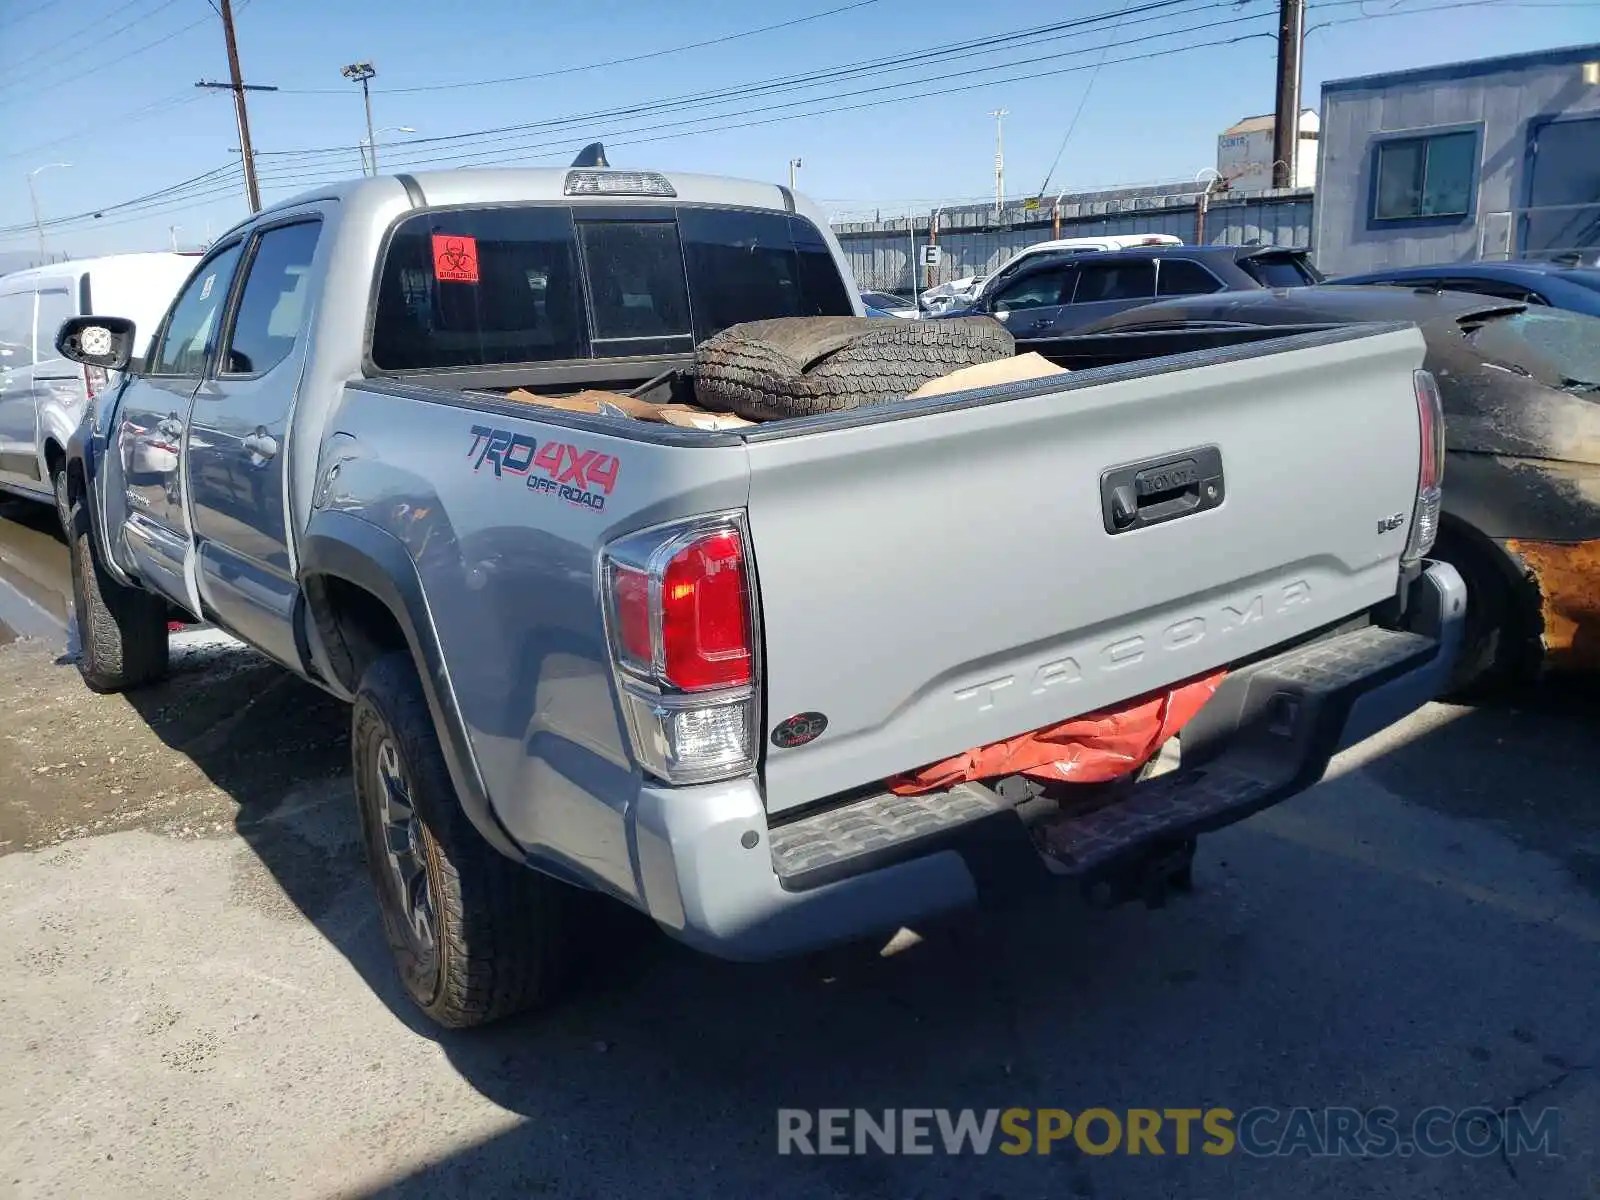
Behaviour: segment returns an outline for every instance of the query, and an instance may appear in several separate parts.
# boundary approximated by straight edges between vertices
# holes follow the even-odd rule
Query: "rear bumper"
[[[1355,629],[1234,671],[1184,733],[1181,767],[1133,789],[1127,798],[1080,817],[1053,819],[1045,833],[1031,833],[995,792],[973,786],[942,795],[907,798],[876,794],[772,828],[753,779],[687,788],[645,788],[628,816],[630,835],[644,907],[667,931],[702,950],[734,960],[773,958],[896,928],[975,901],[987,880],[1022,873],[1068,876],[1087,886],[1139,858],[1240,820],[1317,782],[1334,754],[1405,716],[1443,691],[1456,658],[1466,606],[1466,589],[1453,567],[1430,564],[1411,591],[1403,630]]]

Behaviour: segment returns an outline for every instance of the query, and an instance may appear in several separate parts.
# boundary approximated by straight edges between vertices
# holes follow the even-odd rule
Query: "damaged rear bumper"
[[[1220,828],[1302,791],[1321,778],[1334,754],[1407,715],[1443,691],[1457,657],[1466,607],[1466,589],[1454,568],[1435,562],[1413,584],[1401,629],[1363,626],[1234,670],[1183,733],[1181,763],[1174,771],[1134,786],[1112,804],[1029,830],[1001,794],[980,785],[962,785],[942,794],[907,797],[875,792],[772,826],[752,778],[692,788],[645,787],[628,815],[629,839],[644,907],[668,932],[708,952],[734,959],[772,958],[896,928],[973,901],[983,891],[1024,874],[1071,876],[1087,888],[1145,859],[1158,861],[1202,832]]]

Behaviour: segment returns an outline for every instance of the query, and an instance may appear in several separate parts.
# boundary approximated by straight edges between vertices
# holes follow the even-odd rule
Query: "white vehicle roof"
[[[180,288],[199,261],[199,254],[158,251],[102,256],[50,264],[0,276],[0,293],[6,294],[64,286],[71,294],[79,315],[123,316],[135,321],[135,357],[145,354],[150,338]]]
[[[1183,245],[1182,238],[1168,234],[1118,234],[1058,239],[1033,244],[1024,248],[1016,257],[1040,252],[1081,250],[1086,251],[1107,251],[1128,249],[1151,245]]]

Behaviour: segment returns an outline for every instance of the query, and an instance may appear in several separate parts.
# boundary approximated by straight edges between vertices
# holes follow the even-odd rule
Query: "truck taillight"
[[[1439,527],[1445,457],[1445,426],[1440,393],[1434,377],[1427,370],[1416,370],[1414,380],[1421,446],[1421,460],[1417,495],[1408,543],[1402,559],[1407,564],[1419,562],[1433,546]]]
[[[726,514],[679,523],[633,535],[605,548],[602,559],[608,639],[635,755],[646,770],[670,783],[702,782],[746,773],[754,768],[759,727],[755,590],[749,564],[747,534],[740,514]]]
[[[105,368],[86,365],[83,368],[87,397],[91,401],[107,388],[109,381],[109,376]]]

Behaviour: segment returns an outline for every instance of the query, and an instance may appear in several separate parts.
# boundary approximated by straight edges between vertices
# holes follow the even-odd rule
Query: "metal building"
[[[1323,86],[1314,246],[1318,267],[1331,274],[1479,259],[1546,258],[1580,254],[1587,263],[1600,251],[1600,44],[1595,44],[1326,82]]]

